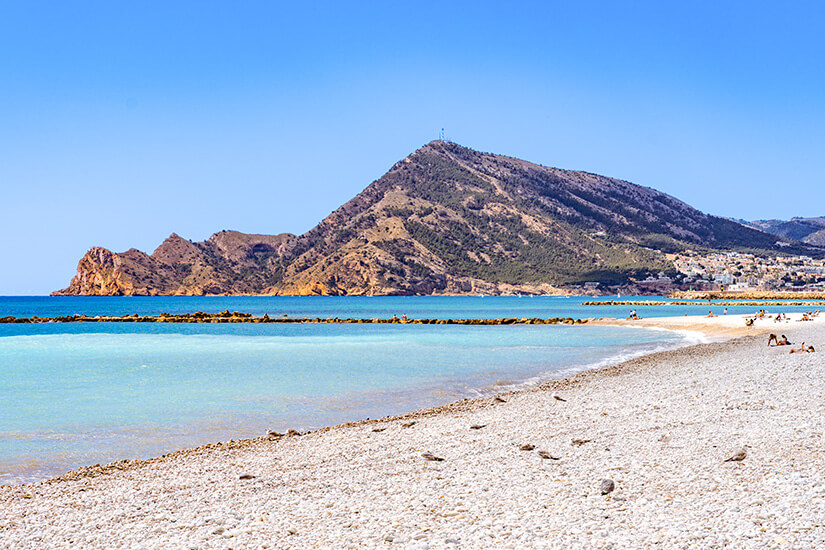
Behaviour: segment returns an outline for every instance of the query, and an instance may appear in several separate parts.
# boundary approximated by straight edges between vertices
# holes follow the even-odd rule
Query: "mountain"
[[[795,217],[790,220],[758,220],[746,223],[750,226],[786,239],[799,241],[816,246],[825,246],[825,217],[803,218],[799,217]]]
[[[55,293],[65,295],[130,294],[220,294],[345,295],[498,293],[503,292],[554,293],[562,286],[591,281],[618,283],[672,269],[662,253],[687,249],[776,249],[776,236],[721,218],[707,215],[668,195],[627,182],[584,172],[545,167],[510,157],[478,152],[449,142],[433,141],[394,165],[387,173],[304,235],[249,235],[225,230],[200,243],[191,243],[174,234],[150,255],[134,250],[119,254],[95,247],[80,260],[78,272],[67,289]]]

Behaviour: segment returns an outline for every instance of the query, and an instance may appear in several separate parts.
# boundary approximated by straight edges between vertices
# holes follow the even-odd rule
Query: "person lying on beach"
[[[754,319],[750,318],[748,318],[745,320],[747,328],[748,327],[752,327],[754,323]]]
[[[712,318],[716,316],[711,312],[713,311],[709,311],[708,315],[705,317]]]
[[[800,320],[798,321],[808,321],[813,320],[809,317],[808,313],[803,313],[803,314]]]
[[[814,347],[811,345],[806,348],[803,341],[801,348],[797,349],[791,349],[789,353],[814,353],[815,351]]]

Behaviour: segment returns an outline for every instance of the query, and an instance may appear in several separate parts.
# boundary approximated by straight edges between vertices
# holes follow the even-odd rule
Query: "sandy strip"
[[[628,326],[654,328],[663,328],[671,330],[683,330],[699,332],[711,338],[720,339],[758,334],[779,333],[797,326],[801,317],[799,313],[789,314],[789,320],[777,322],[772,318],[766,317],[760,320],[755,320],[752,326],[746,326],[746,318],[753,318],[753,315],[719,315],[711,318],[695,316],[657,317],[628,320],[606,318],[598,319],[589,319],[588,324],[615,326]]]
[[[615,367],[589,372],[496,399],[466,401],[390,419],[349,424],[294,437],[249,440],[182,451],[156,459],[74,472],[60,479],[23,486],[0,487],[0,548],[494,548],[660,548],[822,548],[825,542],[825,354],[788,354],[788,347],[767,347],[762,334],[643,357]],[[811,323],[781,323],[792,341],[825,345],[825,328],[821,319]],[[603,479],[612,479],[616,488],[606,496],[599,491]],[[743,461],[724,462],[742,448],[747,452]],[[428,461],[420,456],[428,451],[444,461]],[[540,458],[540,449],[558,460]],[[534,450],[518,450],[529,443]]]

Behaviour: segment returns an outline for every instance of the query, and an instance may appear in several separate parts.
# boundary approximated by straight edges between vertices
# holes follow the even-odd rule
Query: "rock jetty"
[[[267,314],[260,316],[254,316],[249,313],[223,311],[219,313],[205,313],[200,311],[194,313],[176,314],[162,313],[158,315],[142,315],[136,314],[117,316],[96,316],[80,315],[45,317],[16,317],[10,316],[0,317],[0,324],[23,323],[107,323],[123,322],[130,323],[277,323],[285,324],[308,323],[356,324],[422,324],[467,325],[503,325],[586,324],[588,319],[558,318],[540,318],[446,319],[422,318],[418,319],[394,317],[388,318],[307,318],[271,317]]]

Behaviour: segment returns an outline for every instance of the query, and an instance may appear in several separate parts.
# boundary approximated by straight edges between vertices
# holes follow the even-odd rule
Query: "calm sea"
[[[266,434],[266,429],[309,429],[370,417],[375,418],[512,388],[696,341],[696,335],[636,328],[580,326],[335,325],[211,324],[0,324],[0,483],[22,483],[50,477],[83,465],[154,456],[187,446]],[[584,317],[625,317],[627,308],[581,306],[582,298],[450,297],[317,298],[276,297],[144,298],[0,297],[0,316],[104,315],[234,311],[296,317],[387,317],[404,315],[413,318]],[[637,308],[642,316],[700,314],[710,309],[705,301],[702,305]]]

